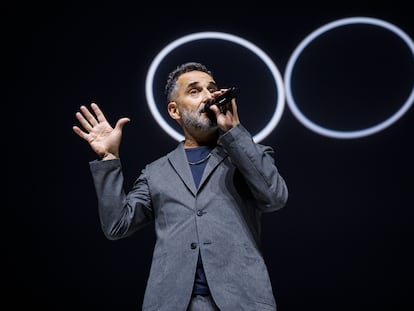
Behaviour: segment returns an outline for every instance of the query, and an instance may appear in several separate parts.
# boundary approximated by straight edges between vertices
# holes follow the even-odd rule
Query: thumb
[[[126,124],[131,121],[130,120],[129,118],[122,118],[118,120],[115,126],[116,129],[121,130],[122,130],[125,125]]]

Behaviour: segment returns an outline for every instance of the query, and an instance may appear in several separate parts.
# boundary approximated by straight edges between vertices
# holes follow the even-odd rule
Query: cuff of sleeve
[[[105,160],[106,161],[98,160],[94,160],[89,162],[90,168],[92,172],[96,171],[105,170],[109,170],[115,168],[117,168],[121,166],[121,162],[119,158],[115,158],[117,159]]]
[[[252,140],[252,137],[245,127],[240,124],[237,125],[225,133],[220,137],[220,142],[224,145],[229,145],[233,143],[234,141],[242,139],[246,139]]]

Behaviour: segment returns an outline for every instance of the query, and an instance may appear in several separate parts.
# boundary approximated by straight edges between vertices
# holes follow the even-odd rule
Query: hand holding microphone
[[[233,127],[240,123],[237,111],[237,106],[232,104],[232,100],[238,95],[238,87],[231,87],[221,94],[205,103],[204,107],[202,112],[205,112],[210,120],[215,124],[216,124],[220,127],[222,131],[226,132]],[[212,109],[209,107],[216,104],[217,108],[213,107]]]
[[[238,95],[238,88],[236,87],[231,87],[222,94],[213,99],[210,100],[206,103],[202,112],[204,112],[210,115],[212,114],[212,112],[209,108],[213,105],[217,105],[221,112],[225,114],[226,110],[226,104],[229,102]]]

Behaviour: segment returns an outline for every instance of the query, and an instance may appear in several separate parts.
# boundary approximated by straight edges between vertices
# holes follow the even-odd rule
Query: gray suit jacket
[[[285,182],[274,163],[274,153],[271,147],[254,143],[251,134],[240,124],[223,135],[208,162],[198,188],[195,185],[182,142],[175,149],[165,156],[145,166],[129,193],[124,192],[121,163],[119,159],[106,161],[91,161],[90,166],[97,195],[101,223],[103,231],[107,238],[113,240],[127,237],[150,222],[155,224],[156,241],[153,253],[153,258],[143,304],[143,310],[170,311],[185,311],[190,299],[194,282],[198,253],[201,253],[204,269],[211,293],[217,305],[223,311],[260,310],[276,310],[276,305],[268,272],[260,250],[261,217],[263,213],[278,210],[286,204],[288,192]]]

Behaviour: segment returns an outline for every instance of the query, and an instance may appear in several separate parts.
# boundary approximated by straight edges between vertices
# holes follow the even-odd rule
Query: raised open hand
[[[77,126],[73,126],[73,131],[78,135],[89,143],[94,152],[98,153],[98,156],[104,159],[119,158],[119,147],[121,142],[123,126],[131,120],[128,118],[122,118],[118,120],[114,128],[108,123],[103,113],[96,103],[91,103],[92,114],[87,107],[83,106],[80,107],[80,112],[76,112],[76,117],[83,129]]]

